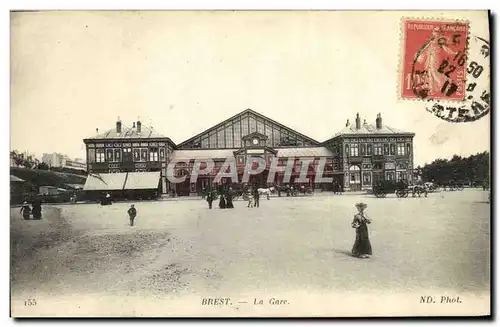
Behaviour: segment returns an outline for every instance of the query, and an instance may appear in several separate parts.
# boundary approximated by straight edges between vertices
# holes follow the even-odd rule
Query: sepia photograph
[[[491,95],[490,12],[486,10],[453,11],[221,10],[35,10],[10,12],[10,316],[14,318],[71,317],[240,317],[329,317],[334,318],[389,317],[491,317]]]

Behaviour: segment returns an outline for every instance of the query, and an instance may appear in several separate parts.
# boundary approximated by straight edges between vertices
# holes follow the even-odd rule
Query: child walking
[[[134,220],[137,214],[137,210],[135,209],[134,205],[130,205],[132,206],[127,210],[130,220],[130,226],[133,226],[134,224]]]

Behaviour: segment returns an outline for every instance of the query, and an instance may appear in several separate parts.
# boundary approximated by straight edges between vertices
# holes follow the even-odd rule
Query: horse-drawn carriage
[[[282,192],[288,196],[309,195],[313,195],[314,193],[313,189],[309,186],[303,185],[299,186],[295,185],[289,186],[291,185],[282,185],[274,187],[280,197]]]
[[[385,198],[389,194],[395,194],[399,198],[406,198],[411,193],[413,197],[424,195],[427,197],[428,191],[425,185],[409,185],[405,182],[401,182],[382,180],[384,181],[379,181],[374,184],[372,189],[374,195],[378,198]]]

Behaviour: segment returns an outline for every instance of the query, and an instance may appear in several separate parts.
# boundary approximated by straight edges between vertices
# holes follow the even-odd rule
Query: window
[[[394,172],[386,172],[386,180],[390,181],[394,181],[395,180],[395,176]]]
[[[135,162],[140,161],[140,149],[136,148],[134,148],[133,151],[133,158]]]
[[[408,143],[406,145],[407,152],[406,150],[406,155],[408,155],[408,157],[411,153],[411,145],[412,144]]]
[[[389,155],[389,144],[385,143],[387,144],[384,144],[384,155]]]
[[[226,138],[226,147],[231,148],[233,147],[233,128],[231,124],[226,124],[225,134]]]
[[[246,117],[244,118],[242,118],[241,125],[241,135],[242,137],[247,135],[249,134],[248,125],[248,118]]]
[[[209,141],[208,137],[206,137],[202,139],[201,143],[201,147],[204,148],[208,148],[209,146],[209,142],[207,141]]]
[[[374,145],[374,155],[382,155],[382,145],[379,143],[375,144]]]
[[[406,170],[408,167],[407,163],[401,162],[397,163],[396,164],[396,169],[401,170]]]
[[[366,144],[361,144],[360,152],[361,156],[367,155],[366,154]]]
[[[151,147],[149,153],[149,161],[155,162],[159,161],[159,155],[158,148],[156,147]]]
[[[217,148],[225,148],[225,142],[224,129],[220,128],[217,131]]]
[[[88,162],[90,163],[94,163],[96,159],[95,153],[95,149],[88,149]]]
[[[217,138],[215,134],[211,133],[209,137],[209,147],[212,148],[216,148],[217,146]]]
[[[350,151],[350,155],[351,157],[355,157],[359,156],[359,144],[351,144]]]
[[[264,123],[260,120],[258,120],[257,123],[257,132],[261,134],[265,134],[264,127]]]
[[[371,155],[373,154],[372,149],[372,144],[367,144],[366,153],[366,155]]]
[[[132,149],[130,148],[123,148],[123,159],[124,163],[125,161],[129,162],[132,161]]]
[[[373,169],[376,170],[382,170],[383,168],[383,167],[382,163],[374,163],[373,165]]]
[[[396,180],[398,181],[403,180],[404,182],[407,178],[407,176],[406,172],[401,171],[397,171],[396,174]]]
[[[96,162],[105,162],[105,156],[104,149],[96,149]]]
[[[349,144],[345,144],[345,152],[344,152],[346,155],[349,154]]]
[[[147,151],[148,153],[147,149],[141,149],[141,160],[139,161],[147,161]]]
[[[404,156],[405,154],[405,145],[402,143],[398,143],[397,146],[397,155],[400,156]]]
[[[265,125],[265,135],[267,136],[266,145],[272,147],[272,130],[271,126],[267,125]]]
[[[160,160],[165,160],[165,150],[163,147],[159,149]]]
[[[241,136],[242,138],[241,129],[241,125],[239,120],[235,122],[234,126],[233,124],[234,136],[234,147],[239,148],[241,147]]]
[[[113,159],[113,149],[106,149],[106,160],[107,162],[111,162],[115,161]]]
[[[116,162],[120,162],[121,160],[121,149],[116,149],[115,147],[114,152],[114,161]]]
[[[363,184],[366,185],[370,185],[371,183],[371,173],[369,172],[363,172]]]
[[[250,117],[249,120],[249,133],[252,133],[257,131],[257,127],[256,124],[257,126],[256,120],[252,117]]]
[[[395,144],[391,143],[390,146],[390,153],[391,155],[395,155],[395,151],[396,153],[395,148],[396,148]]]

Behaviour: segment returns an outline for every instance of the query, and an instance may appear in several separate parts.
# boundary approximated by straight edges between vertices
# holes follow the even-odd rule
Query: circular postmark
[[[490,46],[487,39],[476,36],[464,39],[468,44],[460,46],[461,39],[463,35],[459,33],[445,34],[436,29],[433,34],[417,52],[413,61],[411,77],[412,92],[419,98],[427,102],[426,110],[439,118],[449,122],[473,122],[487,115],[490,111]]]

